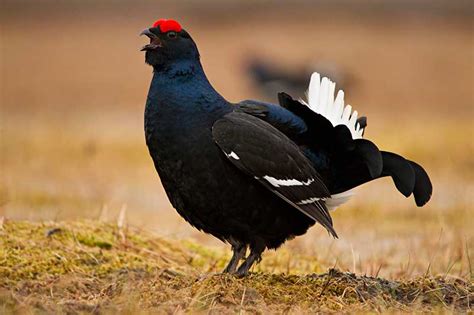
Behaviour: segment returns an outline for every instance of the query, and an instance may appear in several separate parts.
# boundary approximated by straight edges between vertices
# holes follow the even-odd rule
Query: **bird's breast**
[[[212,138],[212,127],[215,121],[224,115],[228,111],[218,107],[210,109],[202,105],[207,102],[205,98],[197,98],[185,105],[170,101],[158,101],[154,104],[147,104],[145,115],[145,128],[146,142],[151,156],[159,173],[165,173],[169,176],[180,181],[192,181],[196,174],[208,173],[209,169],[215,168],[217,163],[221,163],[221,154]]]

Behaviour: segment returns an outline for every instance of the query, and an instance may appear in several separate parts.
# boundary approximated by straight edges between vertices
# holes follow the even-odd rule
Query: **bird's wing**
[[[322,225],[335,237],[337,236],[332,224],[332,220],[323,200],[330,198],[330,194],[321,177],[301,151],[297,145],[281,132],[269,124],[255,117],[242,112],[232,112],[215,122],[212,129],[212,134],[215,141],[227,158],[231,162],[240,170],[252,177],[295,208]]]

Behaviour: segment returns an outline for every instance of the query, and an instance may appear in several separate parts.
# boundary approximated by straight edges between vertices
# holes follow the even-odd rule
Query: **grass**
[[[393,280],[359,275],[321,266],[314,257],[298,256],[298,260],[306,263],[285,272],[275,271],[275,256],[264,259],[257,271],[242,279],[216,272],[224,267],[229,255],[218,249],[205,247],[189,241],[166,240],[143,230],[89,221],[32,223],[23,221],[5,221],[1,227],[0,268],[0,313],[112,313],[201,312],[232,313],[246,311],[254,313],[280,312],[291,313],[377,311],[431,311],[436,310],[471,311],[474,298],[474,286],[472,281],[456,277],[425,275],[406,280]],[[320,271],[307,273],[312,268]]]

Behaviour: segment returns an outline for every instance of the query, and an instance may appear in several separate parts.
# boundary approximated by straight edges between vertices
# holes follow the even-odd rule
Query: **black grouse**
[[[253,264],[259,261],[264,249],[276,249],[287,240],[303,234],[317,221],[334,237],[338,237],[329,212],[348,200],[354,187],[384,176],[391,176],[397,189],[407,197],[413,194],[416,204],[422,207],[430,198],[433,189],[428,176],[421,166],[396,154],[379,150],[375,144],[362,138],[366,123],[365,117],[361,117],[348,105],[344,105],[344,93],[340,90],[334,99],[336,84],[314,72],[311,78],[307,102],[296,100],[283,92],[278,95],[280,106],[248,99],[236,104],[226,101],[210,84],[201,65],[199,52],[191,36],[175,20],[159,20],[141,34],[149,37],[150,43],[143,47],[146,63],[153,67],[153,76],[147,99],[145,113],[145,127],[146,143],[169,200],[183,218],[196,228],[216,237],[232,246],[233,256],[224,271],[245,276]]]

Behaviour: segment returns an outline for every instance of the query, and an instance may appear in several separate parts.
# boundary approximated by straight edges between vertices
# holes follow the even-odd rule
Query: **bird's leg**
[[[226,273],[234,273],[241,259],[243,259],[246,253],[247,247],[246,245],[240,244],[233,244],[232,247],[233,255],[231,259],[226,267],[223,272]]]
[[[261,255],[265,248],[264,244],[263,246],[260,246],[252,247],[249,255],[241,265],[235,273],[236,276],[241,277],[246,276],[248,273],[250,269],[255,262],[260,262],[261,258]]]

